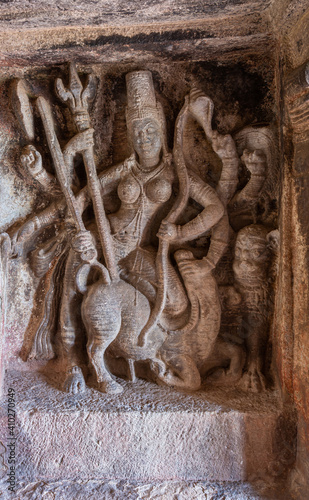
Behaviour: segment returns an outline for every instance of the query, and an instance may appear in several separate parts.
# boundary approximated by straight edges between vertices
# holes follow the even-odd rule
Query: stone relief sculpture
[[[262,222],[271,225],[275,223],[272,219],[273,212],[272,209],[273,197],[278,185],[276,173],[271,176],[269,170],[271,165],[274,169],[276,146],[273,134],[269,128],[265,127],[246,127],[235,135],[235,142],[246,172],[246,178],[249,173],[249,179],[245,186],[241,190],[236,192],[229,204],[229,215],[232,226],[236,231],[245,226],[253,223]]]
[[[276,275],[275,262],[277,260],[279,243],[279,235],[277,230],[269,232],[263,225],[249,225],[240,230],[237,235],[235,246],[233,268],[235,279],[235,289],[241,296],[243,310],[242,327],[245,333],[245,343],[248,354],[245,371],[242,380],[242,385],[246,388],[257,392],[266,388],[266,381],[262,371],[265,363],[265,353],[268,337],[270,319],[272,286]]]
[[[245,324],[252,328],[243,343],[229,341],[220,335],[222,300],[222,286],[215,273],[224,255],[232,255],[231,248],[235,237],[229,222],[229,212],[253,212],[267,177],[267,154],[260,149],[243,150],[242,158],[251,174],[249,183],[236,192],[239,184],[239,152],[231,135],[222,136],[212,128],[213,102],[196,88],[188,95],[176,120],[173,151],[168,151],[165,118],[162,107],[156,97],[151,72],[134,70],[126,75],[127,97],[126,124],[132,154],[121,163],[97,173],[94,156],[94,131],[91,127],[88,106],[95,96],[95,81],[90,75],[84,86],[72,64],[68,88],[60,78],[56,82],[56,93],[70,110],[77,132],[65,146],[61,147],[56,134],[51,107],[43,96],[36,98],[35,105],[40,115],[56,175],[52,175],[44,170],[40,154],[32,144],[24,149],[21,160],[28,176],[53,200],[47,208],[30,219],[11,236],[12,256],[29,255],[32,269],[39,281],[34,302],[34,310],[24,341],[21,358],[52,359],[56,353],[64,358],[66,367],[63,389],[75,395],[86,390],[82,343],[86,343],[90,369],[95,375],[97,389],[105,393],[118,394],[124,389],[114,375],[125,374],[132,382],[139,375],[161,384],[192,390],[199,389],[204,377],[212,373],[221,373],[216,382],[240,383],[246,389],[258,391],[266,388],[263,364],[268,335],[272,284],[266,285],[265,278],[273,261],[271,249],[277,249],[278,236],[273,227],[266,227],[246,215],[233,226],[237,233],[233,267],[234,277],[224,290],[237,310],[240,328]],[[202,127],[212,148],[222,163],[221,176],[214,189],[186,166],[183,151],[183,133],[189,115]],[[15,110],[29,141],[33,141],[34,129],[31,106],[25,85],[21,81],[15,84],[16,103]],[[82,188],[73,166],[76,153],[82,156],[88,184]],[[202,259],[195,256],[194,242],[205,235],[207,239]],[[116,196],[119,209],[107,215],[104,200],[109,196]],[[199,213],[186,219],[185,212],[191,199],[200,207]],[[46,234],[39,245],[30,244],[40,234]],[[259,131],[251,128],[249,134],[259,137]],[[85,215],[89,207],[93,207],[93,217]]]

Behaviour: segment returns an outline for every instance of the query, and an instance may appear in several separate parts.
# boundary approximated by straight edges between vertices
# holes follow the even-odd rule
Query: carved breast
[[[118,186],[117,191],[119,197],[121,201],[127,204],[132,204],[136,202],[141,194],[142,189],[144,189],[145,194],[148,199],[152,202],[156,204],[160,204],[166,202],[170,198],[172,191],[171,183],[168,180],[160,178],[155,178],[147,182],[142,188],[138,181],[131,175],[128,175],[121,180]]]
[[[120,199],[123,202],[131,204],[131,203],[135,203],[139,197],[141,192],[141,189],[139,183],[130,175],[122,179],[118,185],[117,192]]]
[[[171,183],[165,179],[156,178],[148,182],[145,188],[146,195],[152,202],[157,203],[164,203],[170,198],[172,191]]]

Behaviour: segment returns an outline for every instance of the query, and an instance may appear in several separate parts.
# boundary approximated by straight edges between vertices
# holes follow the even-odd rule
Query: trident
[[[82,260],[101,270],[105,283],[119,280],[117,267],[114,257],[109,224],[107,220],[101,195],[101,188],[96,169],[92,146],[81,152],[83,157],[88,181],[88,187],[92,199],[99,232],[100,240],[105,260],[106,267],[99,263],[94,255],[81,254]],[[35,100],[43,123],[47,140],[59,183],[65,198],[68,209],[78,232],[85,232],[86,230],[78,204],[67,177],[65,161],[55,130],[50,105],[44,97],[40,96]],[[96,89],[94,78],[89,74],[84,89],[79,78],[74,65],[70,64],[70,87],[66,90],[61,79],[56,79],[56,90],[61,100],[67,102],[72,112],[77,130],[81,132],[90,128],[90,119],[88,111],[88,101],[94,97]],[[33,140],[34,132],[33,116],[28,94],[23,81],[20,80],[14,83],[14,92],[16,96],[15,113],[28,139]],[[78,284],[80,291],[85,292],[85,288]]]
[[[106,216],[103,201],[100,182],[97,174],[92,145],[82,152],[88,183],[88,188],[92,199],[95,216],[99,232],[99,237],[107,269],[108,269],[111,281],[119,281],[119,275],[114,255],[109,223]],[[88,105],[90,100],[94,98],[96,87],[93,75],[88,75],[85,87],[82,84],[76,70],[75,66],[71,62],[70,67],[70,72],[69,89],[65,88],[63,82],[59,77],[56,81],[56,92],[62,101],[66,102],[72,113],[77,130],[81,132],[90,128],[90,119],[88,111]]]

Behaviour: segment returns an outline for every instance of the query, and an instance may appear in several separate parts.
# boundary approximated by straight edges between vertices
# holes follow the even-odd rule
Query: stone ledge
[[[58,379],[48,379],[42,374],[27,372],[10,372],[7,379],[8,386],[16,389],[16,431],[18,456],[16,474],[18,481],[98,480],[157,481],[175,480],[240,481],[268,476],[276,464],[280,463],[278,455],[278,440],[284,441],[282,430],[284,411],[276,393],[269,393],[265,395],[247,395],[235,390],[204,389],[195,393],[178,392],[139,380],[135,385],[121,380],[126,389],[121,396],[107,396],[89,387],[83,395],[75,397],[66,395],[57,389]],[[1,423],[1,441],[6,447],[7,435],[6,403],[4,399]]]
[[[97,481],[57,481],[55,482],[36,482],[22,486],[16,493],[15,500],[36,500],[40,498],[48,500],[83,500],[87,499],[92,500],[171,500],[214,500],[251,500],[288,499],[287,492],[284,484],[270,485],[261,481],[253,484],[243,483],[228,484],[224,483],[209,483],[201,481],[189,482],[170,481],[159,483],[143,483],[124,481],[107,481],[103,482]]]
[[[10,0],[10,2],[2,2],[0,17],[0,21],[2,29],[14,27],[23,30],[33,28],[56,26],[75,25],[81,26],[86,25],[129,25],[145,23],[184,22],[192,19],[217,18],[227,18],[239,14],[244,15],[260,14],[270,6],[272,0],[239,0],[232,2],[225,0],[216,1],[210,0],[178,0],[177,5],[171,4],[170,0],[161,0],[159,6],[156,0],[115,0],[111,2],[107,0],[95,0],[88,2],[81,0],[68,1],[64,0],[38,0],[31,2],[24,0]]]

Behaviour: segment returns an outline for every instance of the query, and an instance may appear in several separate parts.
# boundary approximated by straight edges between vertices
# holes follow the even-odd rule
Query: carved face
[[[246,149],[245,149],[241,158],[250,172],[254,175],[263,175],[265,174],[266,166],[266,157],[262,150],[258,150],[250,151]]]
[[[151,118],[144,118],[146,119],[134,120],[132,126],[132,138],[134,149],[138,155],[141,163],[144,161],[148,162],[152,160],[158,163],[162,147],[161,131],[159,125],[157,121]]]
[[[240,231],[237,237],[235,247],[235,255],[233,265],[233,269],[236,280],[246,281],[246,279],[255,278],[258,280],[263,278],[267,271],[267,265],[269,258],[269,252],[267,244],[266,235],[263,230],[257,227],[250,226]]]

